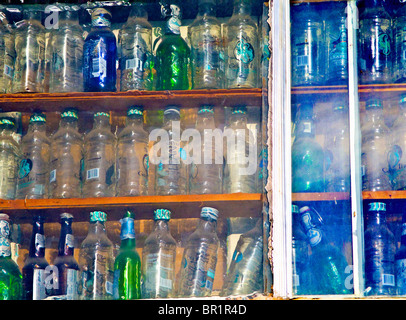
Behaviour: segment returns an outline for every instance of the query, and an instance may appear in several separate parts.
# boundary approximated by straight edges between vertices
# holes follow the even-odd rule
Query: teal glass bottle
[[[127,211],[124,215],[123,219],[120,220],[121,226],[121,232],[120,236],[121,240],[120,250],[115,260],[114,267],[113,293],[116,300],[124,300],[141,299],[141,260],[139,255],[136,250],[136,242],[134,224],[134,220],[135,216],[133,212]]]

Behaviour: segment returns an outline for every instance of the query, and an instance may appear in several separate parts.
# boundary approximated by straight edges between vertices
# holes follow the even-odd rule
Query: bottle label
[[[10,242],[7,235],[7,237],[0,236],[0,257],[7,257],[11,256],[11,251]]]
[[[405,295],[406,293],[406,259],[398,259],[400,260],[396,260],[396,278],[397,294],[400,295]]]
[[[135,239],[134,219],[127,217],[120,220],[121,224],[121,232],[120,236],[121,240],[130,239]]]
[[[37,233],[35,236],[35,247],[37,251],[42,248],[45,248],[45,236],[42,234]]]
[[[45,283],[45,270],[43,269],[34,269],[33,276],[33,300],[41,300],[45,298],[46,298]]]
[[[347,29],[345,24],[341,24],[339,30],[331,30],[339,34],[330,34],[331,43],[330,45],[331,49],[329,53],[330,66],[331,70],[329,70],[330,74],[339,68],[347,68],[348,62],[348,42]]]
[[[56,181],[56,169],[52,170],[50,173],[49,182],[51,183]]]
[[[86,180],[97,179],[98,179],[100,175],[99,171],[101,170],[98,168],[95,168],[87,170],[86,176]]]
[[[70,248],[74,248],[74,236],[71,234],[66,234],[65,241],[65,247]]]
[[[173,287],[174,271],[173,267],[174,257],[173,253],[168,250],[163,250],[160,254],[156,253],[151,253],[146,256],[146,268],[145,287],[148,292],[154,292],[155,290],[167,292],[172,290]]]
[[[79,297],[77,297],[78,289],[78,270],[72,269],[67,269],[67,288],[66,295],[68,300],[75,300]]]

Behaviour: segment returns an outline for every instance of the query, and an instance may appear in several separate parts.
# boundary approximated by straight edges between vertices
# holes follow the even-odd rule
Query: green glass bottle
[[[19,269],[17,264],[12,260],[11,255],[10,242],[9,238],[10,234],[10,227],[9,216],[5,214],[0,214],[0,300],[21,300],[23,291],[22,284],[22,275]]]
[[[166,24],[164,30],[164,34],[160,43],[156,51],[156,61],[157,79],[156,90],[187,90],[191,88],[190,77],[190,48],[180,34],[181,18],[181,14],[180,5],[176,2],[172,0],[168,3],[163,3],[161,6],[161,10],[162,14],[166,20]]]
[[[114,269],[114,277],[113,288],[114,298],[118,300],[122,300],[141,299],[141,260],[139,255],[136,250],[136,243],[134,225],[134,220],[135,216],[133,212],[127,211],[124,215],[123,219],[120,220],[121,226],[121,232],[120,236],[121,240],[121,244],[119,252],[115,260]]]

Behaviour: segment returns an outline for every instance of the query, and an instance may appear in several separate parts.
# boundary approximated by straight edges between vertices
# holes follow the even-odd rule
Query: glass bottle
[[[393,54],[392,41],[392,21],[389,13],[384,9],[383,0],[365,0],[365,9],[361,14],[359,20],[359,44],[358,48],[359,62],[359,81],[361,84],[380,83],[390,83],[393,79],[392,58]]]
[[[8,83],[10,78],[13,74],[14,62],[11,58],[11,62],[8,56],[9,52],[7,48],[10,43],[10,37],[12,37],[13,33],[6,16],[3,12],[0,12],[0,93],[7,93]]]
[[[164,34],[161,41],[156,50],[156,63],[157,79],[156,90],[187,90],[191,88],[191,83],[190,74],[191,70],[190,61],[190,49],[187,43],[182,37],[180,33],[181,19],[181,11],[180,6],[177,0],[171,0],[167,3],[161,4],[161,12],[166,21],[164,29]]]
[[[259,59],[261,55],[259,49],[259,39],[258,26],[251,16],[252,10],[252,0],[234,0],[233,14],[224,28],[224,35],[226,55],[226,73],[227,88],[254,88],[258,87],[260,73],[259,64]]]
[[[292,27],[291,44],[292,78],[292,86],[319,85],[323,82],[324,75],[322,66],[323,56],[323,44],[322,21],[313,3],[303,3],[296,7],[292,7],[291,22]]]
[[[126,125],[122,131],[118,134],[117,153],[117,174],[118,178],[117,185],[117,196],[132,196],[147,195],[148,185],[149,162],[148,155],[148,133],[143,129],[144,119],[142,106],[130,106],[127,111]]]
[[[395,270],[396,290],[396,295],[406,295],[406,215],[403,213],[402,222],[402,229],[400,246],[395,255]]]
[[[199,131],[200,135],[200,144],[194,140],[193,153],[196,152],[190,165],[189,176],[189,188],[190,194],[218,194],[222,192],[223,170],[223,150],[218,150],[216,145],[215,132],[216,128],[214,116],[214,107],[210,105],[202,105],[198,111],[195,129]]]
[[[68,108],[62,112],[59,127],[57,131],[53,136],[51,140],[50,171],[49,185],[50,193],[50,198],[81,198],[81,165],[83,157],[83,137],[78,131],[78,114],[76,109]]]
[[[406,80],[406,41],[405,43],[406,35],[406,4],[404,3],[400,4],[399,2],[394,5],[398,8],[393,18],[394,47],[393,71],[394,73],[394,81],[398,83],[404,83]]]
[[[22,159],[20,163],[17,179],[17,199],[39,199],[48,197],[49,177],[49,170],[50,148],[51,142],[46,133],[46,115],[39,113],[33,113],[30,118],[30,120],[27,134],[23,136],[21,143]]]
[[[193,88],[198,89],[219,89],[224,87],[224,53],[223,42],[221,32],[221,26],[215,15],[215,8],[216,4],[215,0],[199,0],[198,5],[198,13],[196,18],[188,28],[188,36],[190,40],[191,46],[192,78]]]
[[[15,62],[16,57],[15,44],[15,32],[11,25],[7,20],[5,16],[1,16],[2,23],[4,27],[2,33],[4,41],[4,67],[3,78],[4,92],[9,93],[13,92],[13,85]]]
[[[232,140],[231,139],[232,146],[227,145],[226,156],[226,161],[224,173],[223,193],[255,193],[257,185],[257,149],[255,137],[253,137],[253,133],[248,129],[247,124],[248,118],[246,105],[235,105],[232,109],[228,127],[225,131],[229,130]],[[226,144],[231,143],[228,139]],[[226,133],[227,139],[229,138]]]
[[[396,293],[395,278],[395,251],[396,251],[394,235],[388,228],[386,221],[386,204],[379,202],[371,202],[369,206],[366,223],[366,229],[364,233],[365,267],[365,295],[393,295]]]
[[[216,231],[218,215],[219,213],[217,209],[209,207],[203,207],[201,211],[200,219],[196,230],[188,237],[184,251],[182,261],[179,280],[179,297],[197,297],[210,296],[212,291],[217,261],[217,252],[219,245],[219,240]]]
[[[11,257],[10,238],[10,223],[9,216],[6,214],[0,213],[0,300],[21,300],[23,297],[23,282],[22,275],[16,262],[13,261]]]
[[[79,266],[74,256],[74,238],[72,228],[73,216],[68,213],[62,213],[60,217],[61,230],[58,248],[58,255],[54,261],[54,265],[57,269],[57,287],[54,291],[53,295],[62,296],[67,300],[78,300],[79,271]]]
[[[110,28],[112,16],[110,12],[103,8],[96,8],[92,13],[92,28],[84,43],[83,54],[83,69],[84,91],[87,92],[109,92],[116,91],[116,69],[117,49],[116,38]]]
[[[166,209],[156,209],[153,216],[154,222],[154,230],[150,233],[145,241],[142,256],[142,273],[143,277],[142,294],[142,298],[169,298],[174,296],[175,280],[175,274],[176,242],[170,232],[169,225],[169,221],[171,217],[171,212]]]
[[[51,47],[52,53],[52,57],[50,71],[50,92],[83,92],[83,47],[84,43],[83,34],[83,30],[79,23],[78,12],[71,10],[58,11],[58,29],[52,31],[50,37],[51,37],[49,46]]]
[[[12,135],[15,128],[14,119],[10,117],[4,117],[0,119],[0,199],[14,199],[16,192],[16,184],[17,176],[18,164],[21,158],[21,153],[19,144],[15,140]]]
[[[366,116],[363,124],[361,128],[362,138],[361,154],[362,174],[362,190],[376,191],[391,190],[388,168],[388,159],[390,132],[384,121],[382,101],[378,99],[371,99],[366,102]]]
[[[45,250],[44,221],[44,217],[37,215],[33,219],[32,225],[33,225],[31,241],[30,240],[29,254],[22,269],[23,280],[24,296],[24,300],[41,300],[45,298],[49,292],[49,288],[46,288],[45,281],[45,275],[46,269],[49,265],[45,258]]]
[[[94,211],[90,213],[90,222],[88,234],[82,243],[79,255],[80,274],[79,287],[79,294],[80,300],[111,300],[113,296],[114,262],[113,244],[107,236],[105,225],[107,218],[107,213],[99,211]]]
[[[187,186],[187,169],[183,160],[185,152],[181,143],[180,114],[180,110],[178,106],[168,105],[164,111],[164,120],[163,129],[168,135],[168,140],[166,145],[161,144],[163,148],[161,148],[161,159],[157,165],[156,163],[155,182],[155,191],[156,195],[167,195],[186,194]],[[157,158],[154,163],[158,162]]]
[[[128,210],[124,215],[123,219],[120,220],[121,226],[121,232],[120,236],[121,242],[120,249],[114,263],[114,274],[113,291],[114,299],[123,300],[141,299],[141,260],[139,255],[136,250],[136,242],[134,224],[135,214]]]
[[[110,119],[110,114],[103,112],[98,112],[94,114],[94,120],[93,129],[86,135],[84,145],[84,172],[83,197],[110,197],[115,196],[115,165],[116,136],[111,132]]]
[[[232,257],[231,263],[224,282],[221,295],[244,295],[251,294],[255,292],[263,292],[263,249],[262,220],[258,218],[258,221],[253,229],[241,235],[238,241]]]
[[[152,66],[152,27],[148,20],[148,13],[142,5],[137,3],[131,7],[130,15],[127,21],[119,31],[118,40],[120,79],[120,91],[137,90],[152,90],[153,81]]]
[[[299,112],[297,116],[294,141],[292,145],[292,192],[324,192],[324,152],[322,148],[315,138],[315,129],[313,119],[313,103],[310,101],[303,101],[299,108]]]
[[[45,29],[41,22],[41,11],[26,9],[23,13],[24,19],[16,23],[15,36],[15,43],[16,59],[15,59],[13,84],[12,93],[25,92],[43,92],[45,73]]]

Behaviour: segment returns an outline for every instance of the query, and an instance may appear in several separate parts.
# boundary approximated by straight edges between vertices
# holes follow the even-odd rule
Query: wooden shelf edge
[[[403,200],[401,199],[406,200],[406,193],[405,189],[400,191],[364,191],[362,192],[363,200],[390,200],[394,199]]]
[[[350,193],[346,192],[323,192],[319,193],[292,193],[292,201],[295,202],[320,201],[334,201],[349,200],[350,198]]]

